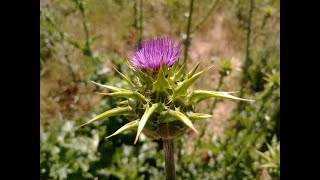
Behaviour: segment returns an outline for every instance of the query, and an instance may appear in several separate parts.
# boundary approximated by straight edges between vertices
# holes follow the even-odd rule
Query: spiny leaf
[[[117,102],[115,103],[118,105],[128,105],[129,103],[129,101],[127,100],[123,100],[125,101]],[[98,92],[98,94],[99,94],[99,93]]]
[[[168,75],[169,72],[169,68],[167,64],[163,63],[160,67],[162,70],[164,75]]]
[[[111,135],[110,135],[107,137],[105,138],[109,138],[111,137],[119,134],[125,131],[132,129],[136,127],[138,127],[138,122],[140,121],[136,120],[133,120],[135,121],[132,121],[126,124],[120,128],[114,133]]]
[[[113,92],[128,91],[126,89],[115,87],[107,85],[105,85],[92,81],[90,81],[97,85],[103,87],[107,88],[108,89]]]
[[[99,115],[87,122],[77,127],[79,128],[89,124],[93,122],[107,118],[113,116],[121,115],[125,115],[132,114],[133,112],[131,107],[117,107],[119,108],[115,108],[107,111]]]
[[[187,62],[185,62],[181,67],[177,73],[177,74],[174,75],[173,80],[175,82],[179,80],[180,80],[181,77],[186,69]]]
[[[199,113],[187,112],[187,116],[188,116],[190,120],[199,120],[209,118],[213,117],[211,116],[213,115],[203,113]]]
[[[158,119],[158,123],[166,123],[178,120],[177,117],[171,114],[171,113],[169,112],[173,110],[169,110],[162,112],[159,118]]]
[[[173,76],[177,71],[179,67],[178,68],[179,64],[177,63],[175,63],[175,64],[168,68],[168,77],[172,78],[169,80],[173,80]]]
[[[164,107],[165,106],[161,103],[155,103],[157,104],[153,104],[149,109],[149,105],[146,106],[146,110],[143,115],[140,121],[139,120],[138,130],[136,136],[136,140],[135,138],[134,144],[136,144],[136,142],[137,142],[140,135],[143,129],[150,117],[155,111],[159,109],[163,109]]]
[[[265,154],[257,150],[256,149],[256,153],[257,153],[268,161],[270,162],[271,160],[272,159]]]
[[[135,87],[137,86],[131,81],[129,77],[126,76],[119,71],[114,67],[113,68],[118,74],[119,72],[119,74],[130,86]]]
[[[273,148],[267,143],[267,146],[270,152],[272,158],[273,156],[273,159],[276,155],[276,154]]]
[[[167,110],[169,111],[166,111],[162,113],[161,114],[158,120],[158,123],[162,123],[171,122],[177,120],[177,117],[173,115],[173,114],[169,112],[171,110]],[[191,120],[199,120],[209,118],[213,117],[211,116],[213,115],[203,113],[199,113],[187,112],[187,117]]]
[[[140,83],[145,85],[146,84],[151,84],[153,82],[152,78],[141,71],[137,69],[132,68],[134,67],[129,66],[129,67],[138,78],[140,82]]]
[[[174,111],[170,109],[169,109],[161,115],[163,116],[161,118],[160,116],[159,123],[173,122],[171,121],[179,120],[186,124],[189,127],[196,133],[198,134],[198,132],[194,127],[190,119],[185,115],[179,111]]]
[[[188,97],[187,104],[191,104],[197,102],[199,102],[205,99],[212,98],[224,98],[236,100],[250,101],[251,102],[255,100],[250,100],[236,97],[232,95],[231,95],[227,92],[220,92],[212,91],[198,90],[194,90]]]
[[[188,79],[194,75],[199,66],[202,61],[201,61],[191,69],[187,76],[187,80]]]
[[[196,133],[198,134],[198,132],[194,127],[190,119],[185,115],[179,111],[173,111],[176,113],[174,113],[179,120],[180,120],[188,126]]]
[[[136,99],[129,98],[128,100],[128,104],[132,109],[136,110],[138,103]]]
[[[208,68],[200,72],[199,72],[191,77],[191,78],[185,80],[178,85],[174,91],[172,99],[173,101],[179,97],[186,94],[188,89],[192,84],[193,83],[202,75],[208,70],[214,66],[212,66]]]
[[[272,163],[267,163],[269,164],[264,164],[259,167],[270,168],[278,168],[278,166],[276,164]]]
[[[83,48],[82,47],[82,46],[79,42],[72,40],[68,40],[68,44],[69,43],[79,49]]]
[[[144,102],[147,102],[147,98],[145,97],[141,94],[137,92],[128,91],[126,90],[127,91],[118,92],[110,93],[106,93],[96,92],[97,94],[110,96],[117,97],[129,98],[136,99],[140,100]]]
[[[152,92],[162,92],[166,90],[166,89],[170,89],[171,88],[169,83],[167,79],[165,77],[164,72],[164,68],[166,67],[161,66],[159,71],[157,80],[153,83],[153,87]]]

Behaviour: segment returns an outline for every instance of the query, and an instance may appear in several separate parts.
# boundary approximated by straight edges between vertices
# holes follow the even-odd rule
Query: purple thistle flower
[[[175,47],[175,40],[167,37],[161,37],[159,38],[149,40],[145,40],[141,42],[141,49],[138,48],[138,45],[135,46],[132,54],[128,58],[132,65],[136,68],[145,70],[148,69],[153,69],[155,70],[160,68],[160,66],[164,64],[170,67],[177,61],[180,55],[181,49],[180,51],[181,43],[180,41]]]

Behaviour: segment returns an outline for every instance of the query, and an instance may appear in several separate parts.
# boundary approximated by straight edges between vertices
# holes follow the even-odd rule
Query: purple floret
[[[160,37],[162,38],[158,38],[149,40],[145,40],[141,42],[141,49],[139,49],[137,45],[133,52],[133,54],[128,57],[132,65],[136,68],[145,70],[148,69],[159,69],[159,68],[162,64],[166,64],[170,68],[178,59],[180,55],[181,49],[180,51],[181,43],[180,41],[175,47],[175,40],[167,37]]]

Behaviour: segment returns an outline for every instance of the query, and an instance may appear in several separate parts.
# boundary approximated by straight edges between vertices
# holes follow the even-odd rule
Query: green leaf
[[[256,151],[257,155],[258,154],[264,158],[269,162],[271,162],[271,158],[269,157],[265,154],[257,150]]]
[[[140,121],[136,120],[133,120],[135,121],[132,121],[126,124],[120,128],[114,133],[111,135],[110,135],[107,137],[105,138],[109,138],[111,137],[119,134],[125,131],[138,127],[138,122]]]
[[[188,116],[190,120],[199,120],[209,118],[213,117],[211,116],[213,115],[203,113],[199,113],[187,112],[187,116]]]
[[[78,128],[82,127],[96,121],[104,119],[110,117],[120,115],[129,115],[133,113],[133,112],[131,107],[117,107],[119,108],[115,108],[107,111],[99,115],[87,122],[77,127]]]
[[[134,110],[136,110],[138,103],[136,99],[129,98],[128,101],[128,105]]]
[[[255,100],[250,100],[236,97],[232,95],[230,95],[230,92],[222,92],[212,91],[198,90],[194,90],[188,97],[187,104],[191,104],[197,102],[199,102],[205,99],[212,98],[224,98],[236,100],[250,101],[251,102]]]
[[[68,40],[68,44],[69,43],[79,49],[83,48],[82,47],[82,45],[78,42],[74,40]]]
[[[134,142],[135,145],[143,129],[150,117],[155,111],[159,109],[163,109],[164,107],[165,106],[161,103],[155,103],[157,104],[153,104],[149,109],[149,105],[146,106],[146,110],[143,115],[140,121],[139,120],[138,130],[136,136],[136,138]]]
[[[213,66],[212,66],[208,68],[200,72],[199,72],[191,77],[192,78],[187,79],[182,82],[175,88],[172,99],[173,101],[179,97],[184,95],[186,94],[188,89],[192,84],[193,83],[202,75]]]
[[[159,71],[157,80],[153,83],[153,87],[152,92],[162,92],[166,90],[166,89],[170,89],[171,88],[169,83],[167,79],[165,77],[164,71],[164,67],[161,66]]]
[[[118,105],[129,105],[129,101],[127,100],[123,100],[125,101],[117,102],[115,103]]]
[[[187,76],[187,80],[188,79],[194,75],[199,66],[202,61],[201,61],[191,69]]]
[[[267,143],[268,144],[266,144],[268,148],[271,155],[271,157],[274,157],[272,158],[276,157],[276,153],[272,147]]]
[[[198,132],[194,127],[190,119],[185,115],[179,111],[174,111],[170,109],[169,109],[161,115],[163,116],[159,118],[159,123],[164,123],[171,122],[177,120],[179,120],[186,124],[187,126],[191,128],[194,132],[198,134]]]
[[[198,132],[194,127],[190,119],[185,115],[179,111],[175,111],[176,116],[183,122],[188,126],[196,133],[198,134]]]
[[[174,75],[173,80],[175,82],[179,80],[180,80],[181,76],[182,76],[186,69],[187,62],[185,62],[181,67],[177,73],[177,74]]]
[[[108,89],[113,92],[128,91],[126,89],[115,87],[107,85],[105,85],[92,81],[91,82],[97,85]]]
[[[162,113],[161,114],[158,120],[158,123],[165,123],[174,121],[178,120],[176,116],[171,112],[168,112],[171,110],[167,110],[169,111],[166,111]],[[211,118],[213,116],[209,114],[199,113],[187,112],[187,117],[191,120],[199,120],[207,118]]]
[[[147,102],[147,98],[145,97],[141,94],[137,92],[128,91],[126,90],[127,91],[118,92],[110,93],[106,93],[96,92],[97,94],[110,96],[117,97],[129,98],[136,99],[140,100],[144,102]]]
[[[175,74],[179,67],[178,68],[179,64],[177,63],[173,64],[171,67],[167,67],[168,71],[168,77],[170,77],[170,80],[173,80],[173,75]]]
[[[169,112],[173,110],[168,110],[163,112],[162,112],[158,119],[158,123],[166,123],[178,120],[176,116],[175,116],[171,113]]]
[[[259,167],[270,168],[278,168],[278,166],[276,164],[272,163],[267,163],[269,164],[264,164]]]
[[[153,80],[152,78],[141,71],[137,69],[132,68],[134,67],[129,66],[129,67],[138,78],[141,84],[145,85],[146,84],[150,84],[154,81]]]
[[[131,81],[129,77],[126,76],[119,71],[114,67],[113,68],[118,74],[119,72],[119,74],[130,86],[135,87],[137,86]]]

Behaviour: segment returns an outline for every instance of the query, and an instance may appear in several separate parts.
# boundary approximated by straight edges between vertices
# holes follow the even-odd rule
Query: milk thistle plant
[[[167,37],[163,37],[154,39],[141,41],[140,48],[137,44],[133,49],[133,51],[128,57],[129,61],[128,65],[136,76],[132,79],[118,71],[121,77],[131,86],[130,90],[92,82],[97,85],[109,90],[109,93],[97,93],[103,95],[125,98],[126,100],[119,103],[119,107],[106,111],[80,126],[81,127],[96,121],[105,119],[112,116],[126,115],[131,121],[126,124],[108,137],[107,138],[117,135],[125,131],[135,129],[137,132],[134,144],[138,141],[139,137],[142,132],[149,138],[154,139],[162,139],[165,156],[165,172],[167,180],[174,180],[175,176],[174,155],[173,150],[174,144],[173,140],[179,138],[189,129],[193,130],[195,133],[199,133],[192,123],[195,121],[211,117],[212,115],[196,112],[196,105],[201,101],[210,98],[226,98],[236,100],[252,101],[233,96],[231,92],[222,92],[202,90],[191,90],[190,86],[206,72],[211,68],[211,67],[196,73],[200,63],[196,64],[185,76],[186,67],[187,63],[185,63],[179,68],[177,62],[181,52],[181,41],[177,45],[173,39]]]

